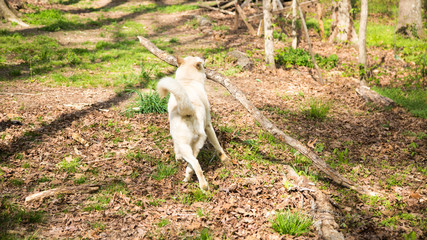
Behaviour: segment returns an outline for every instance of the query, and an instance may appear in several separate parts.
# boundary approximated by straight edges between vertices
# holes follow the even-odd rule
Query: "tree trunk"
[[[297,24],[296,22],[297,20],[297,0],[293,0],[292,3],[292,39],[292,48],[295,49],[297,48],[298,44]]]
[[[265,52],[265,60],[267,65],[271,68],[275,68],[274,51],[273,35],[272,16],[272,0],[263,0],[263,4],[264,24],[264,30]]]
[[[317,17],[319,25],[320,33],[322,40],[326,39],[325,38],[325,33],[323,19],[323,10],[322,3],[319,1],[317,4]]]
[[[366,51],[366,30],[367,26],[368,10],[368,0],[361,0],[361,14],[360,18],[359,37],[359,68],[361,84],[365,85],[366,76],[367,72],[367,68],[366,64],[367,60]]]
[[[324,80],[323,80],[321,72],[316,62],[312,48],[308,30],[306,24],[304,16],[300,6],[299,6],[297,2],[297,5],[299,12],[301,20],[302,26],[305,32],[307,41],[309,48],[309,53],[310,53],[313,64],[315,67],[318,73],[319,78],[319,82],[322,84],[324,84]]]
[[[398,17],[398,21],[396,29],[396,32],[406,36],[415,37],[420,37],[423,35],[422,28],[423,25],[422,20],[422,7],[421,0],[400,0],[399,3]]]
[[[30,26],[29,25],[23,22],[9,7],[6,1],[4,0],[0,0],[0,18],[3,18],[7,20],[7,21],[14,22],[22,26],[26,27]]]
[[[357,44],[357,36],[352,19],[351,8],[350,0],[342,0],[340,1],[333,1],[333,5],[332,16],[333,22],[331,26],[331,34],[329,39],[330,43],[336,40],[339,41],[349,41]]]

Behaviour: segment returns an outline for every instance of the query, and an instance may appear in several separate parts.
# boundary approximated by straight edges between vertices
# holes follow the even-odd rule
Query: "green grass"
[[[142,4],[135,6],[119,6],[105,10],[108,11],[116,11],[118,10],[126,12],[137,13],[142,13],[140,12],[147,13],[153,12],[164,13],[169,13],[167,14],[173,13],[192,10],[198,9],[199,7],[195,5],[187,4],[164,5],[159,5],[152,3],[143,5]]]
[[[211,192],[204,192],[199,188],[197,183],[197,185],[190,191],[185,193],[178,193],[175,199],[185,205],[190,205],[196,202],[210,202],[215,194]]]
[[[169,66],[156,58],[146,61],[152,55],[135,40],[134,36],[145,29],[141,24],[130,21],[126,21],[110,28],[106,27],[105,32],[122,36],[114,42],[101,41],[94,43],[87,43],[84,47],[70,48],[62,46],[57,40],[50,37],[41,35],[35,36],[25,36],[5,30],[0,30],[0,71],[4,73],[0,74],[0,81],[8,81],[19,79],[42,82],[51,85],[60,85],[80,87],[99,86],[132,87],[140,84],[144,85],[152,79],[158,79],[165,74],[161,73],[168,70]],[[160,48],[165,49],[174,44],[157,38],[156,43]],[[20,65],[14,65],[17,61]]]
[[[193,239],[196,240],[212,240],[213,238],[212,234],[210,230],[211,229],[205,228],[200,231],[199,236],[197,236]]]
[[[283,212],[277,212],[275,218],[271,220],[272,228],[280,234],[283,235],[287,234],[299,236],[310,231],[310,227],[313,223],[313,220],[309,217],[299,212],[292,213],[288,210]]]
[[[407,109],[414,116],[426,119],[427,117],[427,91],[424,89],[420,89],[404,90],[400,88],[383,88],[374,86],[373,89],[377,92],[382,95],[390,98],[394,101],[399,105]]]
[[[176,173],[177,171],[177,167],[173,165],[169,164],[166,164],[162,162],[157,163],[157,167],[156,171],[152,176],[153,178],[157,180],[161,180],[170,176]]]
[[[169,224],[170,223],[169,220],[168,220],[164,218],[162,218],[157,224],[158,227],[163,227]]]
[[[4,198],[0,205],[0,233],[6,229],[10,229],[19,225],[39,223],[43,222],[45,218],[44,212],[38,211],[28,210],[16,204],[15,204]]]
[[[377,46],[382,47],[385,49],[394,49],[394,41],[395,35],[394,33],[395,29],[395,25],[387,25],[374,22],[370,21],[367,26],[367,36],[366,40],[367,46]],[[406,38],[396,34],[396,48],[399,49],[397,53],[407,61],[415,61],[419,55],[425,53],[425,49],[427,48],[427,41],[423,39],[416,39]],[[355,23],[355,26],[358,30],[358,23]]]
[[[157,92],[153,91],[151,91],[148,93],[141,93],[140,91],[132,89],[133,90],[128,90],[126,91],[137,93],[137,98],[136,103],[131,106],[127,111],[129,113],[140,113],[144,114],[149,113],[166,113],[167,111],[168,97],[161,99]]]
[[[320,100],[312,98],[309,102],[307,106],[302,108],[302,112],[306,117],[310,119],[322,121],[325,120],[328,115],[331,105],[330,103],[325,103]]]
[[[314,65],[311,59],[309,52],[305,50],[300,48],[294,49],[290,47],[286,47],[283,49],[276,51],[275,59],[278,64],[286,68],[290,68],[294,66],[305,66],[310,68],[314,68]],[[326,57],[320,56],[319,54],[315,54],[315,58],[318,66],[324,69],[331,69],[337,66],[338,62],[338,58],[336,54],[331,55]]]
[[[69,173],[76,173],[81,164],[80,161],[82,160],[79,158],[74,158],[68,157],[64,159],[59,163],[58,162],[57,166],[59,169],[60,170]]]
[[[125,195],[129,195],[129,191],[127,188],[126,184],[120,181],[116,181],[102,187],[100,192],[90,197],[88,202],[84,204],[83,211],[89,211],[87,212],[96,211],[102,211],[108,208],[111,201],[115,193],[121,193]]]

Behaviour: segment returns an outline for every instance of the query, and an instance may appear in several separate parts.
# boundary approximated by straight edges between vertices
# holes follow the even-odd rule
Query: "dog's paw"
[[[221,162],[225,165],[229,166],[232,165],[232,161],[231,160],[225,153],[221,153],[219,157],[220,157]]]
[[[206,180],[204,181],[199,181],[199,187],[200,187],[202,191],[209,191],[209,185]]]

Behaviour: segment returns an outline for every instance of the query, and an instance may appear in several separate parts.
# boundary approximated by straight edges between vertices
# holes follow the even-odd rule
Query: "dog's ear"
[[[198,68],[199,71],[203,69],[203,63],[201,62],[196,62],[195,66],[197,70]]]
[[[182,65],[184,63],[184,59],[178,56],[177,57],[177,61],[178,67]]]

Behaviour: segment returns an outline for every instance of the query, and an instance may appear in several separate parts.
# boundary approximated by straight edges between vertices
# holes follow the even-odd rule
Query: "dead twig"
[[[99,187],[100,186],[91,184],[89,185],[72,186],[66,187],[62,187],[51,189],[36,193],[30,195],[25,198],[25,202],[29,202],[37,200],[42,200],[45,198],[61,194],[68,194],[85,193],[89,193],[97,191]]]

